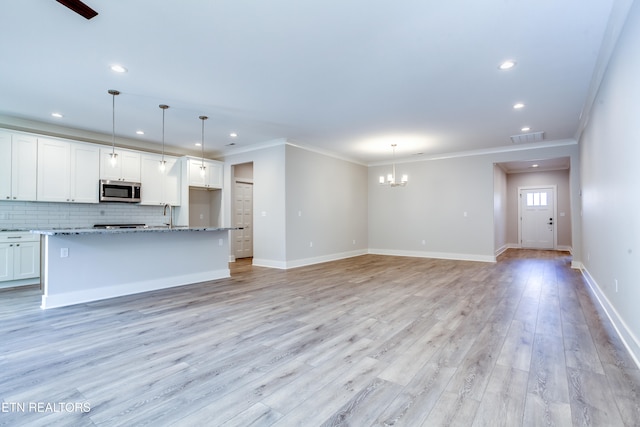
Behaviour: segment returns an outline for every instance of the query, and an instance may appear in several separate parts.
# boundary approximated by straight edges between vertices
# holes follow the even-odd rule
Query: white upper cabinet
[[[54,140],[39,138],[38,143],[39,156],[38,157],[38,175],[37,198],[39,201],[62,202],[70,201],[70,144],[65,141]]]
[[[11,199],[12,197],[12,134],[5,132],[0,132],[0,197],[2,200]]]
[[[189,186],[217,189],[221,189],[223,186],[223,163],[221,162],[210,160],[204,160],[204,174],[201,168],[203,164],[202,160],[194,159],[189,158],[188,161],[188,181]]]
[[[100,166],[100,179],[105,179],[118,181],[141,182],[141,156],[139,152],[119,149],[114,150],[117,155],[115,166],[111,161],[112,148],[100,148],[100,155],[101,159]]]
[[[76,143],[68,141],[39,138],[38,143],[39,154],[38,159],[38,186],[37,191],[38,201],[61,202],[92,203],[98,203],[99,161],[99,148],[88,144]]]
[[[71,143],[71,149],[70,172],[70,191],[71,201],[78,203],[98,203],[99,199],[99,176],[100,152],[98,147],[87,144],[79,144]]]
[[[17,200],[32,201],[36,200],[37,194],[37,138],[33,136],[11,133],[2,131],[0,134],[0,199],[5,200]]]
[[[181,165],[176,158],[168,156],[164,157],[166,163],[164,172],[160,168],[160,162],[163,156],[152,154],[142,154],[141,159],[141,204],[148,205],[159,205],[170,204],[174,206],[180,205],[180,175]]]

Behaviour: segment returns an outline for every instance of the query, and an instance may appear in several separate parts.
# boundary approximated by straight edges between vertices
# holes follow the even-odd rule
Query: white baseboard
[[[352,251],[332,254],[309,258],[287,261],[279,261],[255,258],[253,260],[252,265],[256,266],[283,269],[297,268],[299,267],[317,264],[344,259],[367,254],[367,250],[355,250],[357,251]]]
[[[286,262],[259,258],[254,257],[252,261],[252,266],[264,267],[280,269],[286,269]]]
[[[571,264],[571,268],[573,269],[584,270],[584,266],[581,262],[577,261],[572,261]]]
[[[581,272],[587,283],[592,290],[598,301],[612,323],[618,335],[627,349],[639,369],[640,367],[640,342],[617,312],[597,283],[585,268],[581,268]]]
[[[496,258],[503,253],[508,249],[507,245],[503,245],[503,246],[494,251],[494,255]]]
[[[47,309],[72,305],[122,296],[187,285],[230,277],[230,269],[221,269],[212,271],[150,280],[123,284],[119,285],[82,290],[42,296],[41,305],[41,309]]]
[[[492,255],[464,254],[420,251],[393,250],[383,249],[369,249],[368,253],[371,254],[381,255],[400,256],[412,257],[429,258],[455,260],[487,262],[496,262],[496,257]]]
[[[286,262],[286,268],[294,268],[322,263],[344,259],[367,254],[367,250],[355,250],[357,251],[352,251],[332,254],[316,257],[294,260]]]

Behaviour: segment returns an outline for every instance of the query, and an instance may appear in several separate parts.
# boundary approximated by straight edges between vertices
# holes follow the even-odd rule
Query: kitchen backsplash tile
[[[159,206],[144,206],[132,204],[112,203],[89,204],[7,201],[0,201],[0,229],[61,228],[90,227],[97,223],[142,223],[152,225],[158,225],[168,222],[168,218],[163,216],[163,208]]]

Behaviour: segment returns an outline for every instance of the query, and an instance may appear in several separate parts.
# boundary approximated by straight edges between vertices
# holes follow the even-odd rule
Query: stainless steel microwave
[[[141,184],[136,182],[131,182],[108,180],[100,180],[100,202],[114,202],[137,203],[141,201]]]

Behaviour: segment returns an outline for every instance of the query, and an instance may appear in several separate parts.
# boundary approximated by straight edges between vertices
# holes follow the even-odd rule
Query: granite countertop
[[[109,234],[138,233],[161,232],[201,232],[220,231],[239,230],[243,227],[188,227],[174,226],[172,229],[167,226],[148,226],[141,228],[64,228],[42,229],[35,229],[29,230],[31,233],[50,236],[73,235],[86,235]]]

